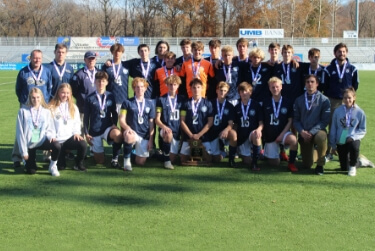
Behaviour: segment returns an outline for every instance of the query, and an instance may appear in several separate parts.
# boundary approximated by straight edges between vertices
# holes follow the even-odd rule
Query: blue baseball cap
[[[92,51],[87,51],[84,56],[85,60],[87,58],[96,58],[96,53]]]

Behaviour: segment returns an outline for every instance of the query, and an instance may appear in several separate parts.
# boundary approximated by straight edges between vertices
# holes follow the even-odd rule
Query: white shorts
[[[141,137],[136,133],[135,134],[136,142],[132,145],[135,146],[135,155],[139,156],[140,157],[149,157],[149,153],[147,148],[149,140],[144,139]]]
[[[218,156],[216,155],[221,155],[219,138],[217,138],[210,142],[206,142],[209,143],[211,152],[211,155]]]
[[[98,136],[93,137],[92,142],[91,150],[95,153],[104,153],[103,140],[104,140],[110,145],[114,142],[112,141],[108,141],[108,135],[110,132],[112,128],[110,127],[108,127],[104,132],[104,133]]]
[[[247,139],[244,143],[239,146],[238,147],[238,151],[239,155],[246,156],[251,156],[252,147],[251,136],[253,133],[253,131],[252,131]]]
[[[264,150],[264,155],[266,158],[273,159],[279,159],[280,145],[284,145],[284,149],[288,149],[290,147],[287,145],[285,145],[285,140],[288,135],[293,134],[290,132],[286,132],[283,137],[282,142],[280,143],[275,142],[265,143]]]
[[[178,154],[179,144],[179,140],[175,140],[173,137],[171,144],[170,151],[170,153],[174,154]],[[162,128],[160,131],[160,136],[163,137],[164,131]]]
[[[181,154],[185,155],[189,155],[190,157],[190,147],[189,142],[185,141],[184,141],[181,148],[180,153]],[[210,142],[202,142],[202,144],[204,147],[206,151],[209,155],[212,155],[211,146]]]

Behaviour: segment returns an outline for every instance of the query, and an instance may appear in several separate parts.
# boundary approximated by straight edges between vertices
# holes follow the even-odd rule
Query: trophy
[[[207,162],[208,157],[209,157],[203,145],[202,144],[201,140],[195,140],[191,139],[187,142],[189,142],[190,150],[190,159],[187,161],[182,163],[182,165],[193,166],[209,166],[211,162]]]

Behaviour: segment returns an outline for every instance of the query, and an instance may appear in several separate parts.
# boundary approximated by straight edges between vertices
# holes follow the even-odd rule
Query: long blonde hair
[[[28,97],[26,105],[30,107],[34,106],[33,105],[31,99],[32,93],[36,93],[40,95],[41,97],[41,101],[40,105],[43,107],[48,109],[48,107],[45,101],[44,96],[42,92],[39,88],[33,87],[30,91]]]
[[[72,89],[69,83],[62,83],[58,88],[53,99],[52,98],[49,104],[50,108],[50,109],[54,110],[58,107],[60,106],[61,102],[59,98],[59,93],[62,89],[66,88],[69,89],[70,93],[70,94],[67,101],[68,102],[68,106],[69,112],[71,118],[74,118],[75,110],[75,108],[72,96]]]

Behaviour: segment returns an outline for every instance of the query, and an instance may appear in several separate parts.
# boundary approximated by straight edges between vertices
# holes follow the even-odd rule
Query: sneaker
[[[349,167],[348,176],[353,176],[351,177],[356,176],[356,166],[351,166]]]
[[[315,169],[315,174],[319,175],[323,175],[324,174],[324,170],[323,166],[321,166],[317,165]]]
[[[75,158],[74,154],[70,152],[66,154],[65,157],[67,160],[74,160]]]
[[[124,165],[123,170],[126,171],[132,171],[132,166],[130,165]]]
[[[229,162],[229,167],[234,168],[238,167],[237,166],[236,162],[233,160],[229,160],[228,164]]]
[[[327,162],[334,160],[333,159],[333,155],[329,153],[328,154],[327,153],[325,157],[326,161]]]
[[[112,159],[111,163],[111,167],[117,169],[121,168],[120,167],[120,166],[117,159]]]
[[[164,164],[164,168],[171,170],[175,169],[174,168],[174,167],[171,162],[172,161],[165,161]]]
[[[60,176],[60,174],[58,170],[56,165],[55,165],[51,167],[49,167],[49,172],[53,175],[51,176],[58,177]]]
[[[285,152],[281,152],[279,156],[281,161],[287,161],[285,162],[289,161],[289,157],[288,156]]]
[[[255,172],[260,171],[260,168],[254,163],[252,163],[251,166],[251,170],[253,171],[257,171]]]
[[[294,163],[288,163],[288,169],[292,172],[298,172],[298,168],[296,167]]]
[[[74,170],[85,172],[86,170],[86,168],[81,164],[77,165],[75,165],[74,168]]]

